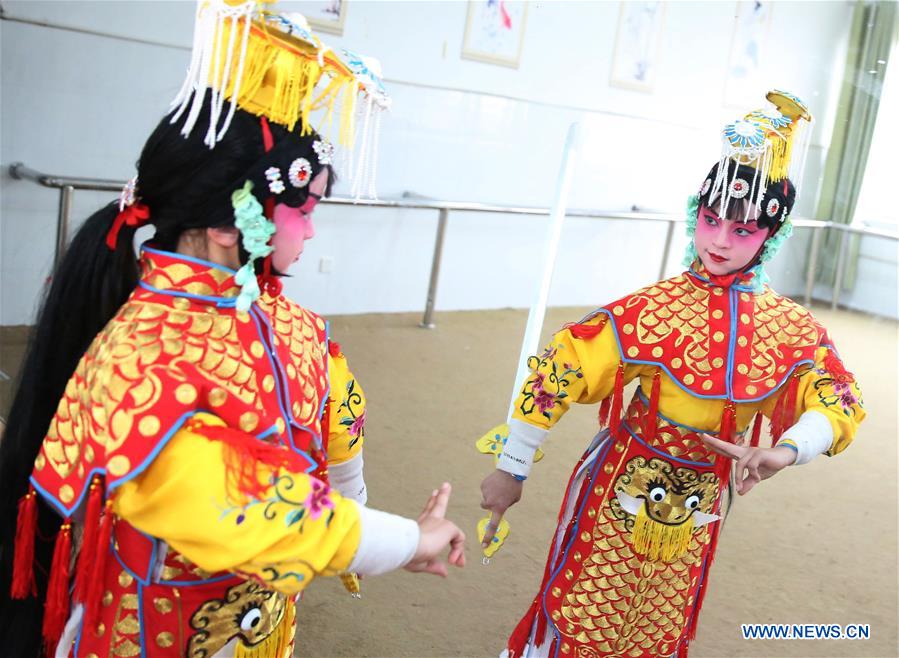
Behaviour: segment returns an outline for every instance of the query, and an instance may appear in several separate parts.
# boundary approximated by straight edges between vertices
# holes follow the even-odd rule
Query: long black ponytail
[[[0,620],[0,646],[6,656],[29,656],[38,654],[40,621],[53,542],[40,539],[54,537],[59,518],[43,503],[39,501],[39,532],[35,547],[37,598],[14,602],[9,599],[12,570],[17,500],[26,489],[33,462],[70,376],[87,347],[127,298],[138,281],[137,266],[129,238],[133,238],[134,228],[123,228],[114,252],[105,243],[118,211],[117,205],[109,204],[87,219],[76,234],[51,279],[19,375],[17,388],[0,448]]]
[[[40,633],[48,574],[59,516],[40,500],[35,558],[36,596],[25,600],[11,600],[10,592],[18,499],[27,492],[28,480],[45,435],[66,386],[82,355],[136,287],[140,275],[132,244],[136,228],[126,224],[120,226],[113,250],[106,243],[118,215],[118,205],[115,201],[95,212],[78,230],[51,279],[34,328],[20,373],[5,432],[0,444],[0,653],[11,656],[34,656],[40,654]],[[313,175],[330,166],[319,164],[313,153],[313,142],[320,138],[314,133],[301,136],[299,126],[292,133],[277,125],[269,126],[276,147],[267,153],[263,141],[259,118],[238,110],[223,140],[213,150],[203,143],[202,131],[195,129],[187,138],[180,134],[181,126],[165,116],[145,143],[138,164],[137,196],[150,210],[150,221],[155,227],[154,246],[174,252],[181,234],[190,229],[234,225],[230,194],[248,179],[254,181],[254,193],[261,202],[269,195],[264,172],[271,165],[279,166],[286,173],[290,163],[299,156],[308,159]],[[276,200],[297,207],[305,202],[309,189],[289,186]]]

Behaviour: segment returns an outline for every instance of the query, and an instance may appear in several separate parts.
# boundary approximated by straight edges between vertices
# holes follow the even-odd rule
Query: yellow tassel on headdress
[[[315,87],[326,72],[332,79],[328,89],[354,86],[355,78],[339,61],[326,57],[322,67],[316,49],[313,45],[275,31],[258,22],[252,22],[246,46],[242,75],[238,76],[241,55],[240,48],[234,48],[228,62],[226,47],[218,48],[218,63],[211,69],[210,82],[221,79],[221,69],[227,65],[231,72],[225,90],[225,97],[231,100],[239,83],[236,101],[240,108],[293,130],[300,121],[302,134],[308,134],[313,130],[308,117],[316,104]],[[225,21],[216,39],[223,45],[228,43],[232,26],[231,21]],[[243,31],[245,18],[237,23],[237,31]]]
[[[790,120],[790,125],[785,126],[775,129],[769,125],[768,140],[771,145],[771,153],[772,159],[768,178],[772,182],[778,182],[788,177],[793,151],[793,147],[799,132],[803,129],[802,122],[810,122],[812,117],[807,108],[800,99],[791,94],[777,90],[773,90],[766,95],[767,100],[774,104],[782,115]],[[760,123],[765,124],[764,119]]]
[[[774,134],[769,134],[769,141],[771,145],[771,163],[769,173],[769,180],[773,182],[778,182],[788,177],[788,173],[792,154],[793,138],[793,133],[792,126],[781,130]]]
[[[650,518],[646,513],[645,506],[641,505],[640,509],[636,517],[632,535],[632,540],[635,551],[651,561],[661,560],[665,562],[672,562],[684,556],[688,550],[693,533],[694,527],[692,516],[680,525],[669,525],[658,522]]]

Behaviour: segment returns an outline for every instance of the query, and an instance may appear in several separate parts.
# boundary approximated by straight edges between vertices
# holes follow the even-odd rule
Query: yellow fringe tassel
[[[776,137],[771,140],[772,146],[772,161],[769,173],[769,179],[773,182],[779,182],[787,177],[792,154],[793,136],[792,131],[788,129],[783,131],[785,138]]]
[[[281,621],[268,637],[258,644],[251,647],[246,646],[238,639],[235,646],[234,658],[290,658],[295,632],[295,605],[292,600],[287,602],[285,612]]]
[[[306,135],[312,132],[309,115],[312,110],[325,107],[330,115],[341,91],[347,90],[347,96],[355,93],[355,79],[348,71],[346,75],[339,74],[331,67],[326,70],[332,77],[324,93],[315,98],[315,88],[325,71],[319,64],[316,52],[311,47],[306,51],[298,47],[286,48],[272,35],[264,33],[254,25],[249,36],[237,99],[237,106],[258,116],[264,115],[270,120],[291,130],[301,121],[301,134]],[[231,70],[224,97],[233,99],[240,57],[239,38],[234,48],[230,62],[226,62],[228,40],[231,28],[231,21],[224,21],[220,34],[215,35],[220,43],[218,60],[210,73],[210,82],[221,79],[222,68],[227,65]],[[235,29],[242,32],[243,26],[241,21]],[[354,107],[354,102],[347,103],[345,98],[344,106]]]
[[[354,83],[343,87],[343,97],[341,108],[341,114],[339,136],[339,143],[344,146],[352,146],[355,138],[355,111],[356,107],[357,85]]]
[[[685,522],[677,526],[668,525],[655,521],[648,516],[645,510],[645,506],[641,506],[636,518],[632,536],[634,549],[651,561],[661,560],[665,562],[672,562],[684,556],[688,550],[693,533],[694,527],[692,516]]]

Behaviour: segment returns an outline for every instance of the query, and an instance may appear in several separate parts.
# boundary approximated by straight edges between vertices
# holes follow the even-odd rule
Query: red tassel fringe
[[[648,412],[644,417],[644,436],[645,440],[651,443],[655,441],[658,421],[661,375],[661,370],[657,368],[653,378],[652,387],[649,402],[649,408]]]
[[[96,535],[96,539],[93,549],[94,560],[91,577],[86,587],[84,603],[85,607],[85,625],[90,628],[99,617],[100,605],[104,591],[105,575],[105,567],[110,549],[114,517],[113,510],[113,501],[110,497],[106,502]]]
[[[617,440],[620,432],[621,416],[623,405],[623,393],[624,385],[623,381],[624,375],[624,363],[620,361],[619,362],[615,378],[610,414],[609,423],[610,435]]]
[[[720,423],[719,436],[720,440],[733,443],[735,431],[735,406],[732,401],[727,400],[722,414],[722,418]]]
[[[96,557],[97,538],[103,495],[103,489],[100,476],[96,475],[91,482],[83,525],[82,542],[77,564],[74,599],[85,603],[87,594],[90,573],[93,568]]]
[[[307,463],[301,456],[278,445],[261,441],[242,431],[222,426],[213,426],[191,421],[187,424],[187,428],[212,440],[220,441],[224,446],[224,458],[227,482],[231,486],[235,486],[238,492],[253,499],[262,499],[270,485],[266,482],[260,482],[258,471],[259,465],[265,465],[273,471],[283,468],[293,471],[304,471]]]
[[[772,417],[772,425],[771,429],[772,445],[781,438],[783,434],[795,421],[795,415],[799,381],[799,377],[795,375],[790,378],[785,390],[776,403]]]
[[[824,366],[827,371],[834,380],[839,383],[850,383],[855,381],[853,374],[846,370],[838,356],[833,351],[828,350],[824,360]]]
[[[609,317],[604,315],[595,325],[577,324],[571,324],[566,327],[575,338],[588,340],[594,338],[602,332]]]
[[[30,485],[28,493],[19,500],[14,546],[14,554],[13,571],[10,596],[14,599],[24,599],[37,594],[34,577],[34,552],[37,517],[36,491]]]
[[[598,421],[600,430],[608,425],[609,421],[612,398],[611,395],[601,401],[598,413]]]
[[[69,611],[69,590],[71,547],[71,521],[67,518],[61,527],[56,539],[49,578],[42,630],[43,637],[47,648],[54,649],[59,640],[65,627]]]
[[[771,416],[771,420],[769,430],[772,445],[774,445],[779,438],[782,432],[781,421],[785,404],[786,393],[785,392],[780,395],[773,408]]]
[[[761,431],[763,419],[763,414],[760,412],[758,412],[755,417],[753,425],[750,446],[753,447],[758,447],[760,442]]]

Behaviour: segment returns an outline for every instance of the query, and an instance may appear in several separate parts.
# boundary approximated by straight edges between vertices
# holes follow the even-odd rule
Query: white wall
[[[530,4],[521,66],[518,70],[460,59],[466,2],[350,2],[344,36],[322,38],[380,58],[395,102],[381,137],[379,192],[385,199],[410,191],[437,198],[548,206],[568,124],[580,120],[587,124],[587,146],[572,189],[571,206],[623,210],[632,208],[679,211],[718,154],[717,130],[748,108],[725,108],[723,88],[735,3],[668,3],[656,89],[650,94],[609,87],[608,78],[619,11],[618,3],[564,2]],[[5,166],[17,160],[49,173],[117,179],[130,178],[139,149],[182,81],[192,27],[193,3],[107,2],[3,2],[0,158]],[[316,214],[317,234],[285,289],[293,298],[323,314],[420,310],[424,305],[437,213],[324,206]],[[543,221],[539,218],[462,213],[450,216],[437,309],[520,307],[529,304],[537,272]],[[762,60],[767,85],[795,90],[819,115],[800,213],[812,209],[833,119],[834,85],[842,70],[851,8],[848,2],[782,3],[774,6],[768,53]],[[597,305],[655,279],[664,242],[663,226],[570,219],[565,228],[550,304]],[[0,325],[27,323],[52,258],[57,192],[8,178],[3,172]],[[786,294],[802,290],[803,239],[792,246],[797,256],[778,265],[775,281]],[[109,196],[78,193],[74,216],[78,222]],[[673,246],[670,271],[676,272],[684,240]],[[321,257],[334,259],[330,275],[317,272]],[[302,9],[302,2],[281,1],[281,10]]]

